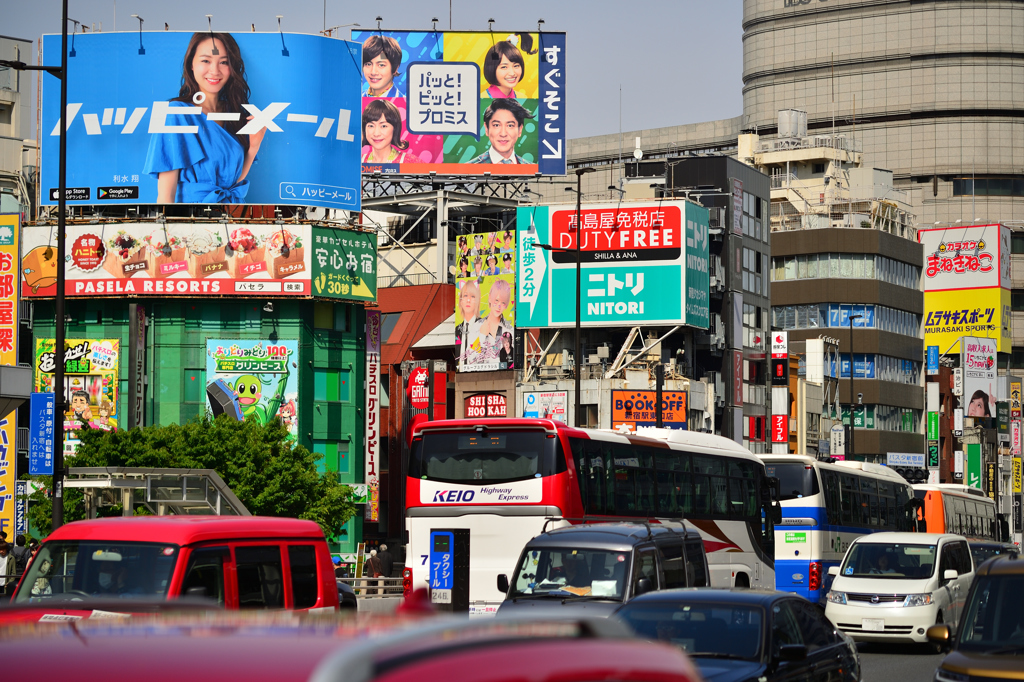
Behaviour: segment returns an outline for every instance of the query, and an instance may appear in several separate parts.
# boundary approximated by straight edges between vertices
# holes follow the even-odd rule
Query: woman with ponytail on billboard
[[[228,33],[194,33],[185,54],[179,95],[169,103],[172,109],[180,107],[200,107],[203,115],[167,115],[166,126],[196,126],[195,133],[152,133],[144,172],[158,177],[158,203],[243,203],[249,186],[248,176],[267,128],[245,135],[237,134],[252,117],[246,116],[242,105],[249,103],[250,90],[245,78],[245,67],[237,43]],[[235,120],[211,120],[211,114],[237,115]]]

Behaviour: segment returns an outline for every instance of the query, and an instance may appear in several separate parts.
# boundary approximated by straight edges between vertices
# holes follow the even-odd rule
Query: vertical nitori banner
[[[367,310],[366,315],[366,350],[365,433],[365,482],[367,489],[367,500],[364,516],[365,521],[379,521],[379,485],[378,466],[380,435],[379,416],[380,400],[380,310]]]

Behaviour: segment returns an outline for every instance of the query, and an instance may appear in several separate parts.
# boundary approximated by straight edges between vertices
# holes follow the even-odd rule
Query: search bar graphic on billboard
[[[281,182],[279,186],[279,197],[283,202],[314,205],[329,204],[336,204],[342,208],[350,208],[358,197],[358,190],[352,188],[304,182]]]

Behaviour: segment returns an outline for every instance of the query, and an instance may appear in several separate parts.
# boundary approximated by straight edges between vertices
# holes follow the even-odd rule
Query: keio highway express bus
[[[493,613],[504,596],[497,590],[496,575],[512,573],[524,545],[543,530],[548,518],[558,518],[554,525],[627,517],[642,519],[684,519],[702,533],[714,586],[775,586],[771,545],[774,538],[772,519],[777,513],[762,462],[733,441],[707,434],[677,431],[661,439],[572,427],[544,418],[428,421],[415,427],[408,469],[406,507],[408,537],[406,578],[413,588],[430,585],[434,569],[444,585],[434,596],[436,601],[452,600],[452,608],[476,614]]]
[[[798,455],[761,455],[768,475],[779,479],[782,518],[776,529],[775,558],[776,580],[775,589],[799,594],[814,603],[824,603],[824,597],[831,585],[828,568],[841,562],[851,542],[860,535],[885,531],[914,531],[917,504],[912,487],[902,476],[884,466],[853,461],[829,463]]]

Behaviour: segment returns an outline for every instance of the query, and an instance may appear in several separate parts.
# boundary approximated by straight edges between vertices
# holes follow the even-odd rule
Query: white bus
[[[775,589],[799,594],[814,603],[822,603],[831,583],[827,568],[839,564],[852,541],[863,534],[886,531],[912,531],[916,529],[915,517],[916,504],[913,488],[902,476],[884,466],[868,463],[849,461],[829,463],[798,455],[761,455],[768,476],[779,479],[782,518],[775,530]]]
[[[722,437],[685,431],[651,432],[654,437],[574,428],[546,418],[432,421],[416,426],[407,470],[406,517],[408,540],[405,578],[408,589],[443,583],[438,599],[452,598],[454,610],[467,610],[472,614],[493,613],[504,597],[497,588],[497,574],[511,574],[526,542],[551,525],[629,518],[652,520],[683,519],[702,533],[714,586],[774,586],[772,519],[778,514],[762,462],[743,447]],[[450,576],[442,566],[435,570],[433,557],[447,557],[454,563]]]

